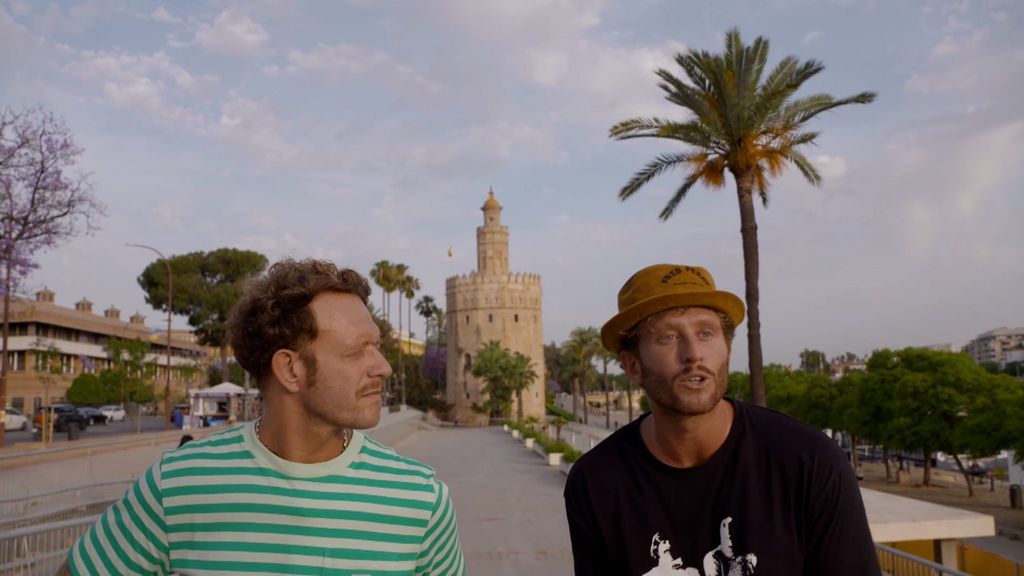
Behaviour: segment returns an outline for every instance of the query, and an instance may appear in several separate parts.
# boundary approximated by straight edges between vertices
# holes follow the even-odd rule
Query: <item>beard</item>
[[[698,416],[711,412],[723,398],[728,386],[728,357],[716,371],[702,365],[690,367],[673,374],[665,374],[646,365],[640,359],[641,379],[640,386],[644,389],[651,404],[672,413],[682,416]],[[696,375],[704,376],[708,381],[699,389],[695,390],[688,387],[684,381]]]

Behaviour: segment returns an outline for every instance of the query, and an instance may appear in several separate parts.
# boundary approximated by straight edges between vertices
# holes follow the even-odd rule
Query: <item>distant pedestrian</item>
[[[617,574],[627,575],[697,573],[697,568],[683,568],[683,561],[703,560],[704,576],[762,575],[866,576],[880,573],[856,478],[842,451],[822,432],[777,412],[723,398],[728,384],[728,366],[734,329],[744,319],[744,303],[733,294],[717,290],[710,272],[700,267],[663,264],[643,268],[627,281],[618,294],[618,313],[601,329],[603,346],[617,354],[629,381],[645,389],[651,412],[617,430],[573,465],[564,490],[576,575]]]
[[[184,446],[187,443],[193,440],[194,439],[192,435],[188,434],[184,434],[180,439],[178,447]]]
[[[380,349],[381,334],[367,307],[370,286],[360,274],[319,260],[285,260],[272,266],[265,276],[251,283],[229,317],[230,344],[240,365],[256,379],[263,399],[262,414],[255,422],[234,426],[168,452],[72,546],[64,573],[119,575],[193,574],[388,574],[462,576],[465,570],[452,503],[447,489],[430,467],[404,457],[360,432],[379,423],[382,385],[392,372]]]

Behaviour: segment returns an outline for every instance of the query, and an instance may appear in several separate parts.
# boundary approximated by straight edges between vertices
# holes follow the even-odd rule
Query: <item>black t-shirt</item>
[[[863,576],[880,574],[856,477],[839,448],[824,433],[781,413],[731,400],[735,410],[731,429],[723,445],[707,462],[692,468],[675,468],[660,462],[646,447],[640,435],[640,419],[624,427],[584,455],[571,469],[565,490],[566,509],[570,528],[576,575],[606,574],[637,576],[680,574],[687,576]]]

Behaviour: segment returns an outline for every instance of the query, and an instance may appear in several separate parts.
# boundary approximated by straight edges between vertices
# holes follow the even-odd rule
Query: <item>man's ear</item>
[[[619,354],[619,360],[624,372],[632,384],[639,386],[642,380],[642,369],[640,361],[636,353],[628,351],[621,351]]]
[[[279,349],[273,355],[271,361],[271,371],[274,377],[285,389],[288,393],[294,393],[298,392],[305,377],[305,367],[298,352],[286,349]]]

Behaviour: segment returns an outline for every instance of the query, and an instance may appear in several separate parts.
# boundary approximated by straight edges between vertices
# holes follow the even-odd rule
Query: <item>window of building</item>
[[[518,323],[518,314],[514,314],[514,322]]]
[[[493,323],[493,314],[488,314],[488,321],[489,323]]]
[[[73,361],[74,357],[70,355],[65,354],[61,356],[61,369],[62,373],[67,374],[72,374],[74,371],[74,363]]]
[[[468,326],[469,322],[469,315],[466,315],[465,318],[465,322]]]
[[[8,357],[8,369],[13,372],[16,372],[25,370],[25,351],[18,351],[16,352],[9,352]]]
[[[464,357],[464,370],[467,371],[471,370],[472,366],[472,358],[470,354],[466,353]]]

